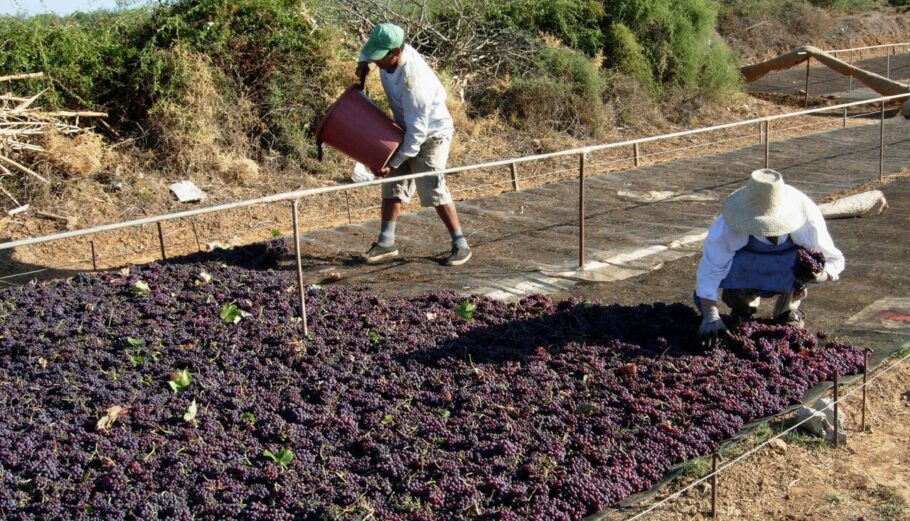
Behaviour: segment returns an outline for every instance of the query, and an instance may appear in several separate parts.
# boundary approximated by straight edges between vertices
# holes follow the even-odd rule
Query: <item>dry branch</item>
[[[0,162],[18,171],[36,178],[44,183],[49,184],[49,180],[10,156],[10,152],[19,152],[23,151],[40,152],[45,150],[40,144],[30,141],[40,138],[49,132],[54,132],[64,135],[70,135],[85,131],[77,125],[64,121],[65,118],[107,118],[107,113],[91,111],[44,111],[32,106],[47,89],[45,89],[30,97],[17,96],[10,93],[0,96]],[[27,73],[0,77],[0,81],[8,81],[17,79],[42,78],[44,73]],[[9,168],[3,167],[4,172],[9,172]]]
[[[44,73],[41,72],[37,73],[27,73],[11,75],[4,76],[0,76],[0,82],[5,81],[9,81],[23,79],[36,79],[44,77]]]
[[[23,172],[33,176],[46,184],[51,184],[47,179],[25,166],[7,157],[0,155],[0,160],[14,167]]]
[[[384,0],[336,0],[330,4],[336,8],[326,12],[352,27],[365,38],[376,21],[387,20],[403,26],[406,33],[406,41],[423,53],[429,60],[454,72],[462,87],[470,82],[475,85],[487,83],[504,74],[526,69],[540,45],[533,37],[520,31],[497,26],[478,14],[496,5],[495,0],[471,0],[451,2],[447,7],[434,13],[429,9],[427,0],[402,0],[395,2]]]

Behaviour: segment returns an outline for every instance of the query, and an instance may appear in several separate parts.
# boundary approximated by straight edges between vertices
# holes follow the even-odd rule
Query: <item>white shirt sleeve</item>
[[[717,301],[720,284],[730,270],[735,252],[745,246],[748,242],[750,236],[731,230],[721,214],[715,221],[709,229],[703,247],[703,255],[698,265],[696,276],[696,294],[699,298]]]
[[[835,245],[820,210],[815,203],[806,197],[807,222],[795,232],[791,233],[791,237],[796,244],[805,248],[819,251],[824,255],[825,261],[824,269],[831,281],[838,280],[840,273],[845,269],[845,258],[843,254]]]
[[[415,66],[410,68],[406,62],[404,73],[405,92],[401,95],[402,111],[402,118],[405,124],[405,130],[403,140],[398,149],[389,161],[389,165],[393,168],[397,168],[408,159],[417,155],[428,136],[429,122],[434,92],[433,83],[420,77],[420,68]]]

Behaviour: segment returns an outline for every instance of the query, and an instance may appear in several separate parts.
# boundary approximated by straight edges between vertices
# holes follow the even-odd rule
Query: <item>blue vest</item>
[[[721,282],[720,287],[730,289],[750,289],[773,293],[782,293],[792,290],[795,280],[792,268],[795,260],[797,248],[788,235],[778,244],[770,244],[759,241],[755,236],[750,236],[748,243],[734,254],[731,268],[728,274]]]

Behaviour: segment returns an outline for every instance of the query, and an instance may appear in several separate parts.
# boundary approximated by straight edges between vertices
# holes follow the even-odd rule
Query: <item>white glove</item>
[[[729,335],[728,329],[720,317],[718,309],[715,305],[704,310],[702,321],[696,336],[698,341],[701,346],[706,348],[715,347],[720,343],[721,338]]]
[[[830,279],[829,278],[827,272],[823,269],[818,273],[814,274],[815,278],[807,283],[811,284],[821,284]]]

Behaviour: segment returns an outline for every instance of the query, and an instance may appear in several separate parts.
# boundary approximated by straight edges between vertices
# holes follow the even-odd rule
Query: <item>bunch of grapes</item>
[[[450,519],[580,519],[653,485],[674,464],[714,450],[751,420],[781,411],[821,380],[862,369],[862,351],[802,330],[750,321],[723,348],[704,350],[693,343],[699,316],[682,303],[624,306],[533,296],[515,303],[437,292],[410,298],[332,286],[307,288],[310,334],[303,335],[292,273],[269,270],[281,249],[273,244],[233,253],[201,256],[0,291],[0,400],[5,406],[0,422],[0,508],[9,519],[129,518],[292,519],[374,518],[395,520]]]
[[[825,260],[824,255],[818,251],[799,247],[801,248],[797,248],[796,257],[792,268],[796,283],[799,287],[802,281],[808,281],[814,279],[816,275],[820,273],[824,270]]]

